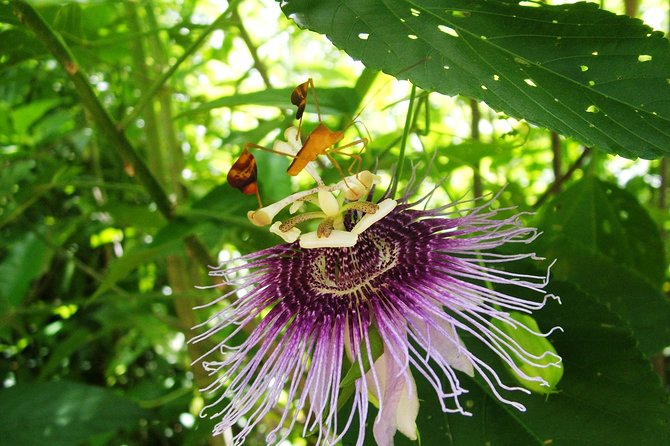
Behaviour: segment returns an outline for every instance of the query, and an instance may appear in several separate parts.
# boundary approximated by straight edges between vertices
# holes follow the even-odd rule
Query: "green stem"
[[[398,158],[398,162],[390,190],[390,196],[394,197],[396,193],[399,181],[403,174],[405,159],[405,154],[407,142],[411,128],[416,92],[416,86],[412,84],[405,124],[404,126],[403,133],[400,145],[400,152]]]
[[[130,164],[139,180],[147,190],[162,214],[169,218],[173,213],[173,207],[164,191],[122,131],[118,129],[110,116],[100,102],[73,55],[65,43],[44,20],[31,5],[24,1],[13,0],[11,3],[16,14],[21,22],[30,29],[62,66],[72,81],[84,107],[91,115],[96,125],[119,153],[122,159]]]
[[[229,4],[227,9],[203,31],[196,41],[185,51],[169,69],[164,72],[142,96],[130,114],[123,119],[119,125],[119,128],[124,129],[138,118],[144,109],[152,100],[154,96],[158,91],[177,70],[181,65],[185,61],[196,51],[213,31],[219,28],[223,22],[234,11],[239,0],[232,0]]]
[[[162,159],[160,155],[161,140],[158,129],[156,114],[152,108],[148,106],[142,116],[145,122],[144,130],[145,144],[146,149],[145,154],[147,161],[149,167],[162,185],[165,185],[164,179],[160,175],[163,170]],[[144,49],[144,38],[137,38],[130,43],[130,54],[134,65],[132,73],[136,73],[137,85],[140,91],[147,91],[151,88],[150,69],[146,64],[146,53]],[[127,25],[130,31],[136,35],[140,35],[142,28],[139,17],[138,6],[137,2],[125,2],[124,6],[127,13]],[[145,35],[149,36],[150,32]],[[157,31],[152,29],[152,32]]]

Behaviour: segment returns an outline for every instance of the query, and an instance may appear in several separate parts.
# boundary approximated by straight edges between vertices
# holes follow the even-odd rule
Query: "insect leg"
[[[363,138],[352,142],[332,149],[326,152],[326,154],[332,153],[336,153],[339,155],[348,156],[352,158],[352,162],[349,166],[347,170],[350,175],[354,174],[354,168],[357,164],[356,171],[357,175],[362,166],[362,159],[361,155],[367,146],[368,142],[368,138]],[[361,149],[356,153],[352,153],[342,152],[342,150],[353,146],[357,145],[362,144]]]

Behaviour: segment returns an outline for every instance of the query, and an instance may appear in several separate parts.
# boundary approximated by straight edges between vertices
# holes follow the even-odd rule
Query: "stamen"
[[[357,210],[369,214],[373,214],[377,212],[379,208],[378,204],[366,201],[358,201],[349,203],[342,207],[342,210]]]
[[[312,219],[323,218],[327,216],[321,212],[309,212],[292,217],[282,223],[278,222],[276,223],[281,223],[278,227],[281,232],[286,232],[293,228],[297,225],[305,221]]]
[[[390,199],[386,199],[378,204],[378,210],[374,213],[368,213],[362,217],[360,221],[352,228],[351,232],[354,233],[359,234],[366,230],[375,223],[383,218],[389,214],[397,205],[397,201]]]
[[[332,192],[338,190],[344,191],[347,199],[351,200],[346,191],[349,190],[346,186],[344,179],[334,185],[327,186],[321,185],[311,189],[292,194],[277,202],[254,211],[249,211],[247,215],[250,221],[257,226],[266,226],[273,222],[275,216],[283,209],[296,201],[306,199],[310,196],[316,194],[320,191]],[[363,171],[357,175],[350,176],[348,181],[357,181],[362,185],[367,187],[366,194],[371,186],[380,182],[382,178],[367,171]],[[356,180],[358,177],[360,181]]]

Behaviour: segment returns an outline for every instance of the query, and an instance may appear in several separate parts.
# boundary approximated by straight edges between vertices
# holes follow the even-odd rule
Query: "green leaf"
[[[171,224],[162,229],[151,244],[137,246],[130,250],[121,257],[117,258],[111,263],[106,275],[91,298],[96,298],[111,288],[126,277],[140,265],[154,260],[166,258],[166,256],[183,252],[182,239],[187,235],[192,232],[192,228],[180,220]]]
[[[13,122],[16,133],[21,134],[29,134],[29,128],[41,118],[49,111],[62,103],[62,99],[56,98],[52,98],[35,101],[23,106],[15,108],[12,113]]]
[[[552,335],[552,342],[563,359],[565,373],[556,393],[547,396],[503,391],[504,396],[524,404],[527,412],[520,412],[498,401],[481,379],[473,380],[457,371],[458,376],[469,393],[461,397],[461,401],[472,417],[443,413],[433,387],[418,373],[414,373],[421,405],[417,422],[421,442],[412,442],[398,432],[395,437],[395,445],[450,446],[512,445],[521,446],[656,446],[659,438],[670,438],[670,412],[666,394],[648,363],[640,354],[628,330],[620,327],[616,316],[592,297],[565,283],[554,282],[549,289],[562,297],[562,304],[551,303],[534,315],[543,329],[560,323],[565,332]],[[463,336],[468,348],[497,371],[503,382],[513,386],[512,378],[505,376],[503,364],[493,353],[470,337]],[[373,445],[372,422],[377,412],[373,409],[369,415],[365,445]],[[351,445],[357,431],[353,428],[344,444]]]
[[[539,2],[523,2],[504,0],[473,1],[469,0],[361,0],[343,3],[339,0],[289,0],[281,4],[285,14],[301,26],[326,35],[335,45],[366,65],[411,81],[422,88],[450,95],[461,94],[484,101],[493,108],[518,118],[523,118],[592,146],[628,157],[654,158],[670,153],[670,90],[667,83],[670,70],[670,45],[661,32],[655,32],[639,20],[615,15],[589,3],[550,6]]]
[[[645,209],[639,204],[634,196],[612,184],[603,182],[591,177],[586,177],[562,193],[560,197],[549,205],[543,208],[540,215],[541,225],[547,231],[546,238],[558,233],[568,236],[583,246],[611,259],[616,264],[630,268],[656,286],[661,286],[665,271],[665,264],[662,239],[658,228]]]
[[[19,239],[14,241],[9,247],[9,252],[0,265],[0,301],[0,313],[21,304],[34,280],[41,275],[47,263],[49,252],[43,240],[33,232],[29,232]]]
[[[665,268],[663,244],[654,223],[633,197],[611,185],[588,177],[568,189],[556,200],[542,209],[537,226],[545,232],[537,243],[539,251],[549,258],[557,258],[557,264],[551,271],[554,277],[576,284],[583,290],[593,295],[619,316],[633,331],[640,344],[640,349],[647,355],[655,354],[670,343],[670,304],[659,290]]]
[[[534,431],[541,444],[580,446],[625,446],[633,444],[640,446],[656,446],[660,438],[670,438],[670,413],[667,395],[649,364],[639,353],[637,342],[615,314],[597,302],[595,297],[582,293],[573,285],[557,282],[550,287],[550,291],[561,296],[562,305],[549,305],[535,315],[541,327],[560,325],[565,333],[553,336],[552,341],[564,361],[565,373],[559,387],[559,392],[545,400],[530,395],[519,399],[528,408],[526,413],[511,412],[513,416],[528,429]]]
[[[82,443],[94,435],[114,431],[135,425],[143,414],[142,410],[132,401],[117,395],[110,390],[66,381],[62,382],[35,383],[19,385],[0,392],[0,411],[3,415],[0,419],[0,445],[41,446],[47,444],[51,446],[68,446]]]

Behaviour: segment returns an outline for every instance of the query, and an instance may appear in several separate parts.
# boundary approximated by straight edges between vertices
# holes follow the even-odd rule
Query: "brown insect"
[[[332,131],[324,124],[321,118],[316,92],[313,81],[310,77],[307,81],[297,86],[292,92],[291,101],[297,108],[296,117],[299,121],[298,129],[300,134],[303,114],[306,107],[308,92],[311,87],[319,123],[316,128],[312,131],[288,168],[287,173],[292,176],[298,175],[308,163],[314,161],[321,155],[326,155],[344,179],[344,173],[337,162],[330,154],[336,153],[352,157],[354,161],[349,169],[349,173],[356,162],[360,165],[361,159],[359,154],[341,152],[342,150],[357,145],[362,145],[361,151],[365,148],[368,142],[366,138],[362,138],[341,146],[335,147],[343,138],[346,130],[355,122],[356,117],[342,131]]]
[[[260,207],[262,207],[257,181],[257,165],[254,156],[247,150],[246,143],[240,156],[230,169],[227,175],[227,182],[233,187],[238,189],[243,193],[247,195],[251,195],[255,194],[257,198]]]
[[[341,146],[335,147],[343,138],[346,130],[354,123],[355,119],[341,131],[332,131],[324,124],[321,118],[315,87],[311,78],[296,87],[291,94],[291,103],[297,106],[296,117],[299,121],[298,130],[300,136],[303,115],[306,107],[309,88],[312,90],[319,123],[315,129],[310,133],[299,151],[295,154],[282,152],[252,143],[246,143],[240,156],[231,168],[227,176],[229,184],[248,195],[256,194],[260,207],[262,207],[257,181],[257,168],[255,159],[248,149],[258,149],[294,158],[286,172],[292,176],[298,175],[310,162],[314,161],[321,155],[326,155],[344,179],[345,175],[343,171],[331,154],[336,153],[352,157],[355,161],[347,168],[350,174],[355,164],[360,168],[361,158],[358,153],[346,153],[341,150],[357,145],[362,145],[361,151],[367,146],[367,138],[362,138]]]

